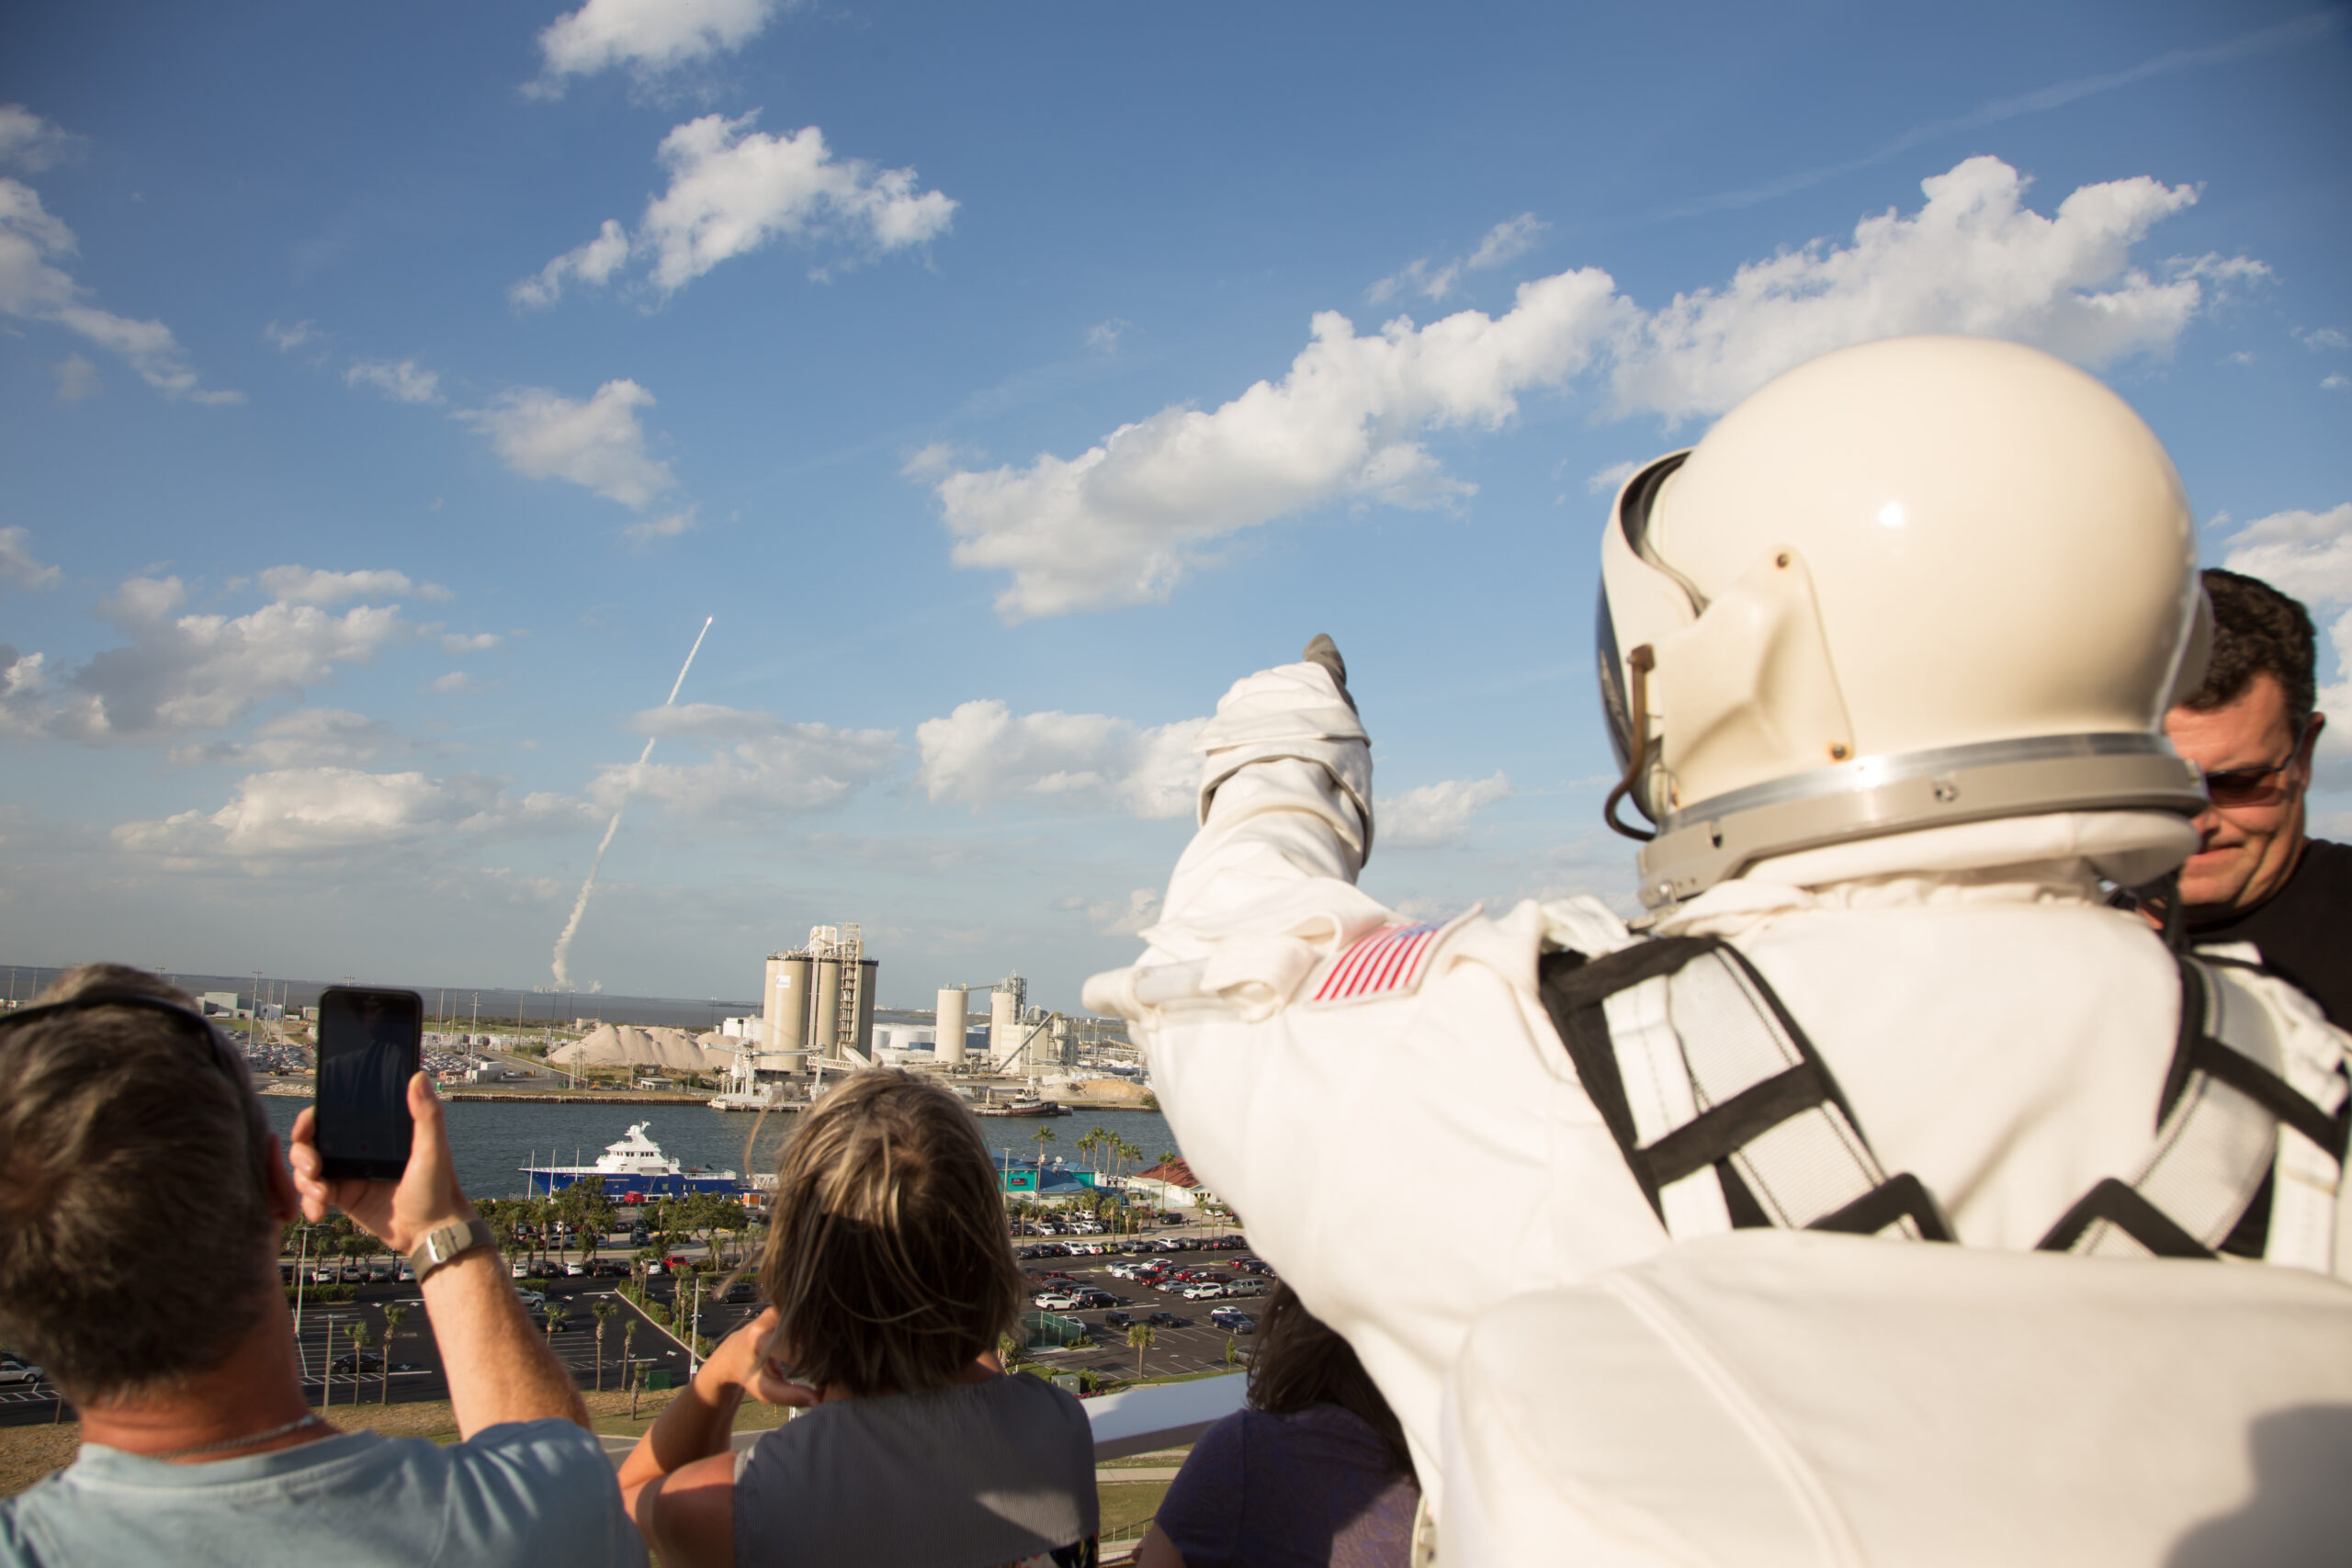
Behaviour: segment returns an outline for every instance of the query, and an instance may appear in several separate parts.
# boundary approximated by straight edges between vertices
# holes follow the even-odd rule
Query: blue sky
[[[164,8],[92,2],[0,22],[0,951],[19,964],[109,956],[183,969],[548,985],[553,947],[615,808],[627,807],[567,964],[578,988],[745,996],[763,953],[821,921],[861,921],[893,1006],[1019,967],[1045,1004],[1070,1008],[1085,973],[1126,960],[1189,827],[1190,731],[1229,682],[1329,629],[1350,657],[1387,803],[1367,886],[1417,911],[1630,886],[1630,854],[1597,828],[1608,758],[1590,688],[1596,537],[1617,467],[1687,443],[1762,378],[1829,346],[1904,331],[1977,331],[2041,344],[2101,371],[2171,446],[2218,561],[2254,563],[2313,603],[2335,728],[2321,822],[2352,833],[2352,13],[2290,4],[1105,8],[770,5],[762,0]],[[674,709],[657,712],[706,616],[713,623]]]

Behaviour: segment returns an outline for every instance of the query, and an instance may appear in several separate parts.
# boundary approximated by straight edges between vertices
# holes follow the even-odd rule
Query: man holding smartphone
[[[645,1554],[571,1380],[534,1331],[453,1171],[439,1103],[420,1074],[404,1089],[413,1132],[398,1181],[328,1176],[309,1110],[295,1123],[290,1172],[238,1055],[175,987],[127,966],[93,964],[67,973],[35,1006],[0,1020],[0,1337],[39,1357],[83,1415],[85,1442],[76,1462],[0,1506],[0,1565],[102,1562],[392,1565],[422,1562],[642,1564]],[[300,1212],[320,1220],[331,1203],[413,1261],[447,1371],[460,1439],[454,1446],[337,1430],[309,1408],[275,1258],[280,1225]]]

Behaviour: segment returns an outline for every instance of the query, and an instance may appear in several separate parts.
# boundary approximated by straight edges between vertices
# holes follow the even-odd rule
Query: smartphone
[[[319,1006],[315,1134],[326,1178],[399,1180],[410,1156],[413,1128],[407,1102],[407,1085],[421,1065],[423,1009],[420,996],[412,991],[332,987],[322,993]]]

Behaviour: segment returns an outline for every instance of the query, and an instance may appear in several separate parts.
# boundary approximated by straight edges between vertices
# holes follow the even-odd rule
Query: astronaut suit
[[[2191,853],[2202,783],[2162,741],[2161,716],[2204,662],[2191,516],[2167,457],[2137,416],[2097,381],[2031,349],[1938,337],[1847,349],[1787,374],[1733,412],[1701,443],[1628,480],[1606,538],[1600,663],[1629,795],[1659,828],[1644,854],[1640,933],[1590,897],[1417,921],[1355,886],[1375,837],[1368,739],[1331,650],[1235,683],[1201,736],[1200,818],[1138,963],[1089,981],[1086,1005],[1128,1018],[1188,1160],[1313,1312],[1348,1337],[1400,1417],[1433,1512],[1442,1520],[1450,1475],[1440,1411],[1473,1324],[1505,1299],[1569,1285],[1733,1226],[1741,1202],[1715,1162],[1646,1186],[1580,1076],[1541,990],[1546,954],[1605,955],[1679,936],[1727,942],[1811,1041],[1881,1170],[1916,1176],[1952,1238],[1975,1248],[2035,1249],[2082,1196],[2105,1182],[2155,1191],[2185,1002],[2179,965],[2160,932],[2106,901],[2113,886],[2154,883]],[[2251,1250],[2270,1263],[2352,1274],[2352,1246],[2339,1232],[2340,1154],[2200,1077],[2216,1121],[2160,1201],[2203,1248],[2221,1247],[2260,1193],[2270,1213]],[[2299,991],[2250,967],[2207,969],[2211,1026],[2329,1116],[2344,1106],[2346,1041]],[[1665,975],[1610,994],[1604,1010],[1636,1143],[1693,1119],[1692,1009]],[[1781,1192],[1767,1222],[1802,1227],[1842,1200]],[[2121,1232],[2096,1224],[2076,1246],[2144,1257]]]

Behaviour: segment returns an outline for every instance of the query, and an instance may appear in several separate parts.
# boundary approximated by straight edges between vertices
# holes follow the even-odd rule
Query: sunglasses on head
[[[173,1024],[173,1034],[205,1050],[212,1066],[243,1094],[252,1093],[252,1077],[243,1056],[211,1021],[169,999],[140,992],[101,989],[57,1002],[26,1007],[0,1015],[0,1032],[50,1018],[107,1008],[158,1013]],[[263,1149],[257,1141],[254,1149],[257,1168],[263,1159]]]

